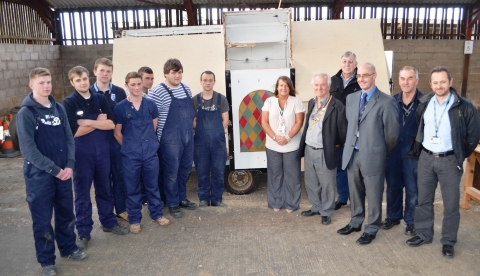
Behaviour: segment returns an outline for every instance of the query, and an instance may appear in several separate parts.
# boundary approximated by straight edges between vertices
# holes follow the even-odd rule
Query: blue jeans
[[[387,185],[386,193],[387,201],[387,211],[386,218],[395,221],[403,219],[408,224],[414,224],[414,219],[415,207],[417,204],[418,193],[417,186],[417,172],[418,160],[405,158],[406,154],[405,150],[399,150],[395,149],[389,157],[387,161],[386,171],[385,173]],[[405,211],[403,207],[403,190],[405,187]]]
[[[336,178],[338,195],[338,201],[343,203],[347,203],[349,198],[349,194],[348,179],[347,170],[342,170],[342,159],[344,147],[342,147],[339,152],[340,156],[340,161],[337,170]]]

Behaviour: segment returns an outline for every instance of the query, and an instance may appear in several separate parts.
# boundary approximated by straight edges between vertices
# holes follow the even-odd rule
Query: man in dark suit
[[[339,152],[345,141],[347,125],[344,105],[337,99],[330,95],[330,88],[331,82],[328,74],[322,73],[316,73],[312,80],[315,93],[315,97],[309,100],[308,106],[307,121],[305,125],[300,143],[299,150],[300,157],[305,157],[305,184],[308,196],[312,206],[310,210],[302,212],[302,216],[312,216],[318,214],[322,215],[322,224],[327,225],[331,222],[330,217],[334,209],[336,175],[339,162]]]
[[[348,96],[346,103],[346,115],[348,122],[348,127],[343,156],[343,169],[347,168],[351,205],[351,220],[347,226],[338,230],[337,233],[344,235],[360,231],[365,217],[365,195],[368,201],[368,222],[365,227],[365,233],[357,240],[357,244],[369,244],[374,239],[381,225],[382,200],[384,188],[385,166],[387,157],[392,151],[396,145],[400,129],[398,121],[398,108],[394,98],[380,91],[375,85],[376,73],[375,66],[370,63],[365,63],[357,69],[357,80],[362,90]]]

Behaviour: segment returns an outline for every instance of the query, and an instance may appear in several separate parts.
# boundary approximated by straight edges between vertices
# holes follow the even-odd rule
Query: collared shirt
[[[321,113],[321,108],[326,106],[327,103],[330,98],[330,94],[320,101],[320,105],[321,103],[320,109],[317,103],[317,98],[315,98],[315,105],[312,111],[310,118],[306,119],[311,121],[309,121],[309,127],[306,134],[305,143],[310,146],[317,148],[323,148],[323,137],[322,135],[323,123],[325,112],[323,112],[318,120],[320,120],[316,124],[312,126],[312,120],[317,116],[320,111]]]
[[[455,101],[455,97],[451,92],[445,101],[440,105],[438,102],[437,97],[433,96],[429,102],[423,116],[424,122],[424,138],[422,144],[424,148],[433,152],[438,153],[453,150],[451,134],[451,126],[448,111],[451,107]],[[431,138],[436,136],[440,138],[440,143],[436,144],[431,142]],[[435,125],[437,124],[438,128],[437,132]],[[436,124],[435,123],[435,116],[436,118]]]
[[[342,71],[341,77],[343,82],[344,89],[355,76],[356,78],[356,74],[352,74],[352,76],[350,78],[346,79],[344,78],[343,73]]]
[[[363,94],[367,93],[367,96],[366,101],[368,102],[373,94],[377,88],[375,85],[371,90],[367,91],[364,91],[362,90],[359,104],[360,107],[361,98],[365,95]]]
[[[103,94],[107,99],[113,111],[113,107],[119,102],[126,98],[127,96],[125,90],[122,88],[114,85],[110,82],[109,86],[109,90],[105,91],[100,91],[95,81],[95,83],[90,88],[91,93],[95,92]],[[115,88],[116,92],[112,92]]]

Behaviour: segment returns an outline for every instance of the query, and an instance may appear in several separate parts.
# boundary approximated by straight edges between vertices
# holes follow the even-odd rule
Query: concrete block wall
[[[404,66],[413,66],[419,70],[419,83],[418,87],[423,93],[427,93],[431,91],[429,83],[429,74],[431,69],[436,66],[446,66],[451,72],[454,80],[453,86],[460,94],[462,87],[464,57],[464,40],[384,40],[384,49],[394,51],[394,68],[393,73],[394,89],[394,93],[398,93],[400,89],[398,81],[400,69]],[[469,76],[466,96],[476,107],[480,106],[480,42],[475,40],[474,54],[470,56]]]
[[[62,76],[63,70],[60,58],[60,46],[42,45],[10,44],[0,44],[0,116],[6,116],[14,106],[20,106],[22,101],[27,94],[31,91],[28,85],[29,81],[29,74],[31,70],[37,67],[44,67],[49,69],[52,75],[52,95],[59,101],[63,100],[64,88]]]
[[[68,72],[72,67],[77,66],[83,66],[89,70],[90,84],[91,86],[95,81],[95,77],[93,73],[94,64],[97,59],[103,57],[108,58],[112,60],[113,52],[113,44],[99,44],[95,45],[87,45],[65,46],[61,46],[60,50],[62,58],[63,77],[65,84],[65,93],[67,96],[73,94],[73,89],[68,78]]]

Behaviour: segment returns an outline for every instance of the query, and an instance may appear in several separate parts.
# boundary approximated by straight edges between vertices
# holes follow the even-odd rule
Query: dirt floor
[[[229,207],[208,207],[184,212],[184,218],[173,219],[165,208],[166,217],[172,221],[171,225],[163,227],[151,222],[147,208],[143,210],[142,233],[117,236],[101,231],[94,203],[94,227],[91,241],[87,250],[88,258],[79,262],[60,258],[57,250],[57,265],[59,275],[283,275],[480,275],[480,205],[473,202],[470,210],[461,210],[461,221],[455,258],[449,259],[442,257],[440,240],[442,211],[441,194],[437,191],[434,243],[415,248],[406,247],[405,242],[409,237],[404,235],[405,225],[396,226],[389,230],[380,230],[375,240],[370,245],[360,246],[355,243],[362,233],[354,233],[348,236],[338,235],[335,231],[349,223],[350,216],[349,205],[333,213],[331,225],[321,225],[321,218],[317,216],[307,218],[300,216],[301,211],[308,210],[310,206],[306,194],[303,190],[300,210],[289,214],[282,210],[276,213],[266,207],[266,175],[259,175],[256,189],[252,194],[239,196],[224,192],[224,201]],[[0,275],[40,275],[40,267],[36,260],[30,214],[25,198],[25,187],[22,168],[24,159],[20,158],[0,159]],[[187,185],[188,199],[198,203],[196,192],[196,175],[192,173]],[[125,221],[119,220],[120,225],[129,226]]]

